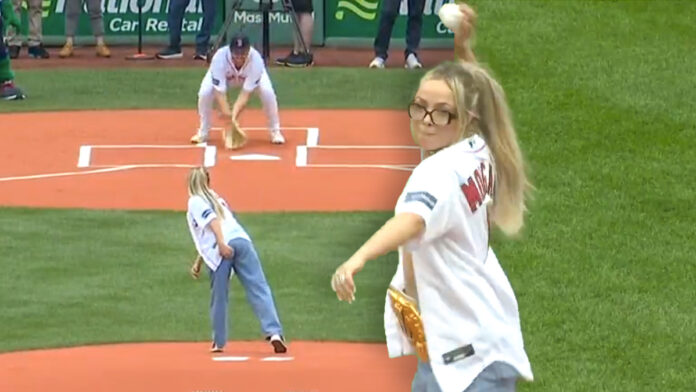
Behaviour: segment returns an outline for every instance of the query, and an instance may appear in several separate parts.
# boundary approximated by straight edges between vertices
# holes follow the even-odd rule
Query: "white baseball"
[[[452,31],[456,31],[457,27],[461,22],[464,15],[460,10],[458,5],[454,3],[448,3],[443,5],[442,5],[438,12],[438,15],[444,25]]]

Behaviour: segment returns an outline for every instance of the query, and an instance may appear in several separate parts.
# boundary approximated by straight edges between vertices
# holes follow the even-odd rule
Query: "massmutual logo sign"
[[[170,0],[99,0],[103,16],[105,35],[109,37],[121,37],[125,40],[138,35],[141,26],[144,37],[159,40],[167,39],[169,30],[167,20]],[[261,2],[272,2],[272,8],[269,17],[272,26],[270,40],[271,44],[285,44],[292,43],[293,33],[293,21],[289,13],[283,12],[283,0],[243,0],[242,9],[233,13],[231,31],[243,28],[250,36],[260,38],[262,17],[260,10]],[[43,34],[49,41],[63,42],[65,31],[65,16],[67,0],[42,0]],[[193,38],[201,28],[203,19],[202,0],[190,0],[185,9],[182,25],[182,37]],[[323,21],[324,9],[322,0],[313,0],[315,12],[315,30],[312,42],[323,43]],[[82,12],[78,26],[77,36],[92,39],[92,33],[85,0],[81,0]],[[228,11],[236,0],[215,0],[218,5],[215,19],[211,32],[214,36],[221,30],[223,23],[222,3]],[[142,27],[140,24],[138,16],[139,6],[142,7]],[[22,2],[23,6],[23,18],[26,18],[26,2]],[[22,30],[26,32],[26,23]]]
[[[379,2],[378,0],[340,0],[337,5],[337,9],[335,13],[335,19],[341,21],[344,19],[346,11],[354,14],[358,17],[365,20],[375,20],[377,13]]]
[[[361,19],[371,21],[376,20],[378,12],[379,0],[338,0],[336,11],[334,15],[336,20],[342,21],[349,12]],[[437,16],[437,13],[443,4],[454,2],[453,0],[425,0],[424,12],[424,16],[434,15]],[[408,16],[407,0],[402,0],[400,6],[399,14],[402,16]]]
[[[374,38],[377,28],[380,10],[380,0],[328,0],[326,4],[327,12],[330,16],[326,21],[326,27],[327,37],[360,38]],[[443,5],[455,0],[425,0],[422,36],[426,38],[451,38],[452,34],[442,23],[437,14]],[[408,0],[401,0],[399,11],[392,37],[398,39],[403,38],[408,12]]]
[[[261,12],[261,0],[245,0],[242,4],[242,11],[235,10],[233,19],[233,23],[238,24],[262,24],[263,20],[263,16]],[[262,0],[266,5],[270,5],[269,9],[269,24],[289,24],[293,22],[290,14],[283,11],[282,0]]]

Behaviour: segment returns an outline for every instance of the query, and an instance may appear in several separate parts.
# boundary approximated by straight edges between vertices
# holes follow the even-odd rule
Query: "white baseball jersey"
[[[222,261],[222,257],[219,252],[215,235],[209,225],[214,218],[218,217],[210,203],[202,196],[194,195],[189,198],[188,203],[187,220],[190,232],[196,248],[199,253],[208,267],[215,271]],[[218,196],[218,200],[224,211],[224,219],[221,220],[221,227],[224,239],[226,243],[235,238],[243,238],[250,240],[249,236],[230,211],[226,202]]]
[[[250,47],[247,59],[243,66],[239,69],[235,68],[229,46],[224,46],[216,52],[211,60],[211,64],[204,78],[209,79],[215,89],[222,93],[226,92],[228,85],[237,86],[241,86],[244,91],[251,91],[258,87],[262,77],[266,73],[266,69],[264,61],[260,53],[255,48]]]
[[[480,372],[493,361],[504,361],[515,367],[522,377],[531,381],[533,377],[530,364],[524,349],[516,298],[506,276],[489,244],[488,208],[495,182],[489,148],[481,137],[473,136],[443,150],[421,162],[411,175],[396,205],[395,214],[407,212],[418,214],[425,220],[425,231],[399,251],[412,251],[418,298],[433,372],[443,392],[460,392],[466,389]],[[415,352],[401,331],[388,301],[385,305],[385,330],[390,358]],[[401,261],[392,282],[396,288],[405,288]]]

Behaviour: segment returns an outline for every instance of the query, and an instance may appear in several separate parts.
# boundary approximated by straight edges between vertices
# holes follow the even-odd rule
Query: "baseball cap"
[[[245,34],[241,33],[236,33],[232,38],[230,42],[230,48],[233,53],[245,53],[250,46],[249,38]]]

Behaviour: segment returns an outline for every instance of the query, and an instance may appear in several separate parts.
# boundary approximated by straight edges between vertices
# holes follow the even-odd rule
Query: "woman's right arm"
[[[367,261],[374,259],[396,249],[421,234],[425,228],[425,224],[423,220],[419,215],[412,213],[400,213],[390,219],[376,232],[345,262],[336,270],[332,279],[332,286],[339,299],[345,301],[352,302],[354,298],[355,286],[353,278],[354,274],[362,269]]]
[[[220,219],[216,217],[209,223],[211,229],[215,235],[218,248],[220,255],[227,259],[232,258],[234,254],[234,250],[229,246],[225,242],[221,226]]]
[[[455,52],[455,58],[467,63],[476,63],[476,58],[471,47],[470,41],[475,26],[476,18],[476,14],[474,10],[466,4],[459,3],[460,12],[464,15],[459,26],[458,30],[454,32]]]

